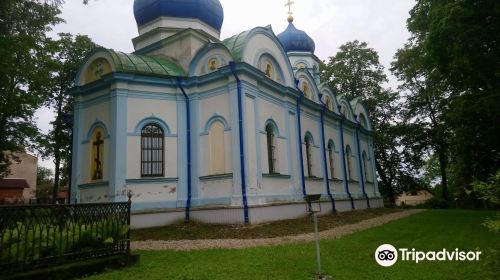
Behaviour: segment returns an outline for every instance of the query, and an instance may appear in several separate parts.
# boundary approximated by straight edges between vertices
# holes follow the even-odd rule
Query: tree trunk
[[[55,164],[54,183],[52,196],[52,200],[54,204],[57,202],[58,192],[59,192],[60,176],[60,164],[61,160],[58,152],[55,153],[55,158],[54,162]]]
[[[439,148],[438,151],[440,170],[441,175],[442,193],[442,198],[446,200],[448,199],[448,187],[446,170],[447,168],[447,156],[443,148]]]

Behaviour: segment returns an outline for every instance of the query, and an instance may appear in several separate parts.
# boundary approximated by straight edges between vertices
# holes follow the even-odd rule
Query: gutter
[[[346,117],[341,114],[340,127],[341,136],[341,140],[342,150],[341,148],[342,154],[341,152],[343,163],[344,182],[344,186],[349,198],[351,202],[351,207],[354,211],[355,208],[353,199],[351,194],[349,190],[349,180],[346,169],[345,147],[344,136],[344,122],[345,118]],[[340,112],[340,107],[339,110]]]
[[[321,129],[322,145],[322,149],[324,165],[324,169],[326,180],[327,193],[330,198],[332,205],[332,211],[336,213],[336,207],[334,198],[330,190],[328,171],[326,153],[325,146],[326,148],[325,133],[325,129],[324,116],[326,108],[325,104],[321,101],[321,95],[320,98],[320,102],[322,103],[323,107],[322,111],[321,112],[321,119],[320,117],[321,125]]]
[[[246,181],[245,164],[244,137],[244,133],[243,129],[244,127],[243,123],[242,92],[242,84],[240,79],[236,72],[235,67],[235,63],[230,61],[230,68],[236,80],[237,85],[238,103],[239,140],[240,160],[240,168],[242,187],[242,196],[244,211],[244,220],[245,224],[249,224],[249,215],[246,188]]]
[[[356,127],[356,136],[358,155],[358,160],[361,179],[361,183],[363,194],[366,199],[367,203],[367,208],[371,208],[370,205],[369,199],[366,192],[365,187],[365,180],[364,176],[363,169],[361,154],[360,143],[360,139],[359,134],[360,126],[359,121]]]
[[[189,98],[185,91],[184,87],[182,85],[182,77],[176,77],[177,84],[185,98],[186,102],[186,109],[187,131],[187,166],[188,188],[188,195],[185,210],[185,222],[190,222],[190,212],[192,197],[192,189],[191,166],[191,126],[190,107],[190,103]]]

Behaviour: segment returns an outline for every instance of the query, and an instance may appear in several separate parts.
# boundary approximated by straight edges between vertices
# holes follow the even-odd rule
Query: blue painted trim
[[[154,116],[153,116],[142,119],[138,124],[137,124],[134,130],[135,135],[141,135],[142,130],[146,125],[151,124],[155,124],[160,126],[163,130],[166,136],[167,135],[171,135],[171,131],[170,128],[166,122],[159,118]]]
[[[82,184],[78,185],[78,189],[90,189],[95,188],[108,187],[109,183],[108,181],[97,181],[92,183]]]
[[[192,184],[191,171],[191,126],[190,105],[190,101],[188,96],[186,93],[184,88],[182,84],[182,78],[177,76],[177,84],[181,91],[184,96],[186,104],[186,112],[187,132],[186,130],[187,138],[187,187],[187,192],[188,190],[187,199],[185,210],[185,221],[189,223],[190,217],[190,212],[192,193],[192,187],[191,182]]]
[[[126,179],[126,181],[127,185],[142,184],[147,184],[166,183],[177,183],[179,180],[179,178],[143,178],[139,179]]]
[[[369,199],[366,192],[365,187],[365,180],[364,176],[362,160],[361,153],[360,141],[359,134],[359,128],[360,124],[359,124],[357,129],[356,130],[356,135],[357,149],[358,157],[359,171],[361,183],[362,190],[363,194],[366,199],[367,204],[367,208],[371,208],[370,205]]]
[[[311,140],[311,144],[315,147],[318,148],[315,144],[314,138],[311,132],[310,131],[306,131],[304,138],[303,142],[304,141],[305,144],[305,139],[309,138]]]
[[[199,66],[200,61],[211,51],[217,49],[222,50],[220,51],[225,51],[229,62],[233,60],[231,53],[224,44],[220,43],[213,43],[211,42],[207,44],[197,52],[190,64],[188,74],[190,77],[195,75],[195,73]]]
[[[285,129],[286,137],[285,135],[286,140],[287,150],[288,151],[287,156],[287,174],[292,174],[292,164],[291,155],[292,153],[290,133],[290,117],[289,113],[288,104],[283,105],[283,111],[285,123]]]
[[[271,124],[273,127],[275,134],[276,137],[281,137],[281,134],[278,126],[275,121],[271,118],[267,119],[264,125],[264,129],[262,130],[266,135],[267,133],[266,128],[268,124]]]
[[[325,132],[324,114],[324,110],[328,110],[327,109],[325,105],[323,105],[324,107],[323,111],[321,113],[321,121],[320,119],[321,125],[321,130],[322,148],[321,150],[323,155],[324,169],[324,177],[327,179],[325,180],[327,192],[332,204],[332,211],[336,213],[336,208],[335,201],[331,192],[330,188],[328,172],[327,161],[326,155]]]
[[[262,176],[263,172],[262,163],[262,153],[261,140],[261,136],[259,132],[260,120],[260,98],[258,94],[257,93],[253,99],[254,109],[254,118],[255,136],[256,158],[256,177],[257,185],[261,185],[263,180]]]
[[[228,122],[227,121],[223,116],[216,114],[213,115],[213,116],[208,119],[204,127],[204,131],[203,133],[204,135],[208,135],[211,127],[213,124],[214,123],[218,121],[222,123],[225,131],[230,131],[231,129]]]
[[[105,124],[101,121],[97,119],[96,119],[89,129],[87,133],[86,138],[81,142],[84,143],[89,143],[92,137],[92,135],[95,129],[100,128],[102,128],[104,131],[104,138],[109,140],[110,136],[109,132]]]
[[[344,180],[344,184],[345,190],[351,202],[351,205],[352,209],[355,209],[354,202],[351,194],[349,190],[349,186],[347,173],[346,166],[345,151],[344,132],[344,117],[341,118],[340,125],[341,145],[341,153],[343,170]]]
[[[243,118],[242,85],[238,75],[237,75],[234,62],[231,62],[230,65],[231,70],[235,78],[237,83],[238,105],[239,129],[239,136],[240,162],[240,166],[242,189],[242,195],[244,210],[244,218],[245,224],[249,224],[248,207],[247,197],[246,190],[246,182],[245,163],[244,140],[244,129]]]

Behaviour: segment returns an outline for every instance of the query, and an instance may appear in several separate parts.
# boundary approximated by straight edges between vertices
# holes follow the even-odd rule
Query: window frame
[[[165,177],[165,132],[163,128],[159,125],[154,123],[147,123],[141,130],[141,153],[140,172],[141,178],[146,178]],[[154,132],[146,132],[146,129],[153,127],[160,132],[154,135]],[[152,142],[147,143],[146,140],[150,140]],[[152,147],[144,147],[150,145]],[[161,171],[162,172],[156,172],[154,171]],[[158,168],[160,164],[161,168]]]

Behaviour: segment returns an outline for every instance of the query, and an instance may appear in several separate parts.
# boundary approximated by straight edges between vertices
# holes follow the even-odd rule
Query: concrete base
[[[274,221],[300,218],[306,215],[306,203],[283,203],[249,207],[249,220],[251,224],[256,224]],[[244,224],[244,212],[242,207],[219,207],[215,208],[191,208],[190,217],[192,221],[214,224]],[[177,209],[173,210],[167,210],[152,212],[142,212],[132,213],[131,222],[132,228],[136,229],[163,226],[183,221],[185,217],[184,209]],[[336,200],[335,205],[336,211],[341,212],[368,209],[366,199],[354,199],[354,204],[355,208],[352,210],[352,205],[350,200]],[[332,204],[330,200],[321,201],[321,211],[320,215],[325,215],[332,212]],[[371,208],[379,208],[383,207],[383,202],[382,198],[370,198],[370,204]]]

